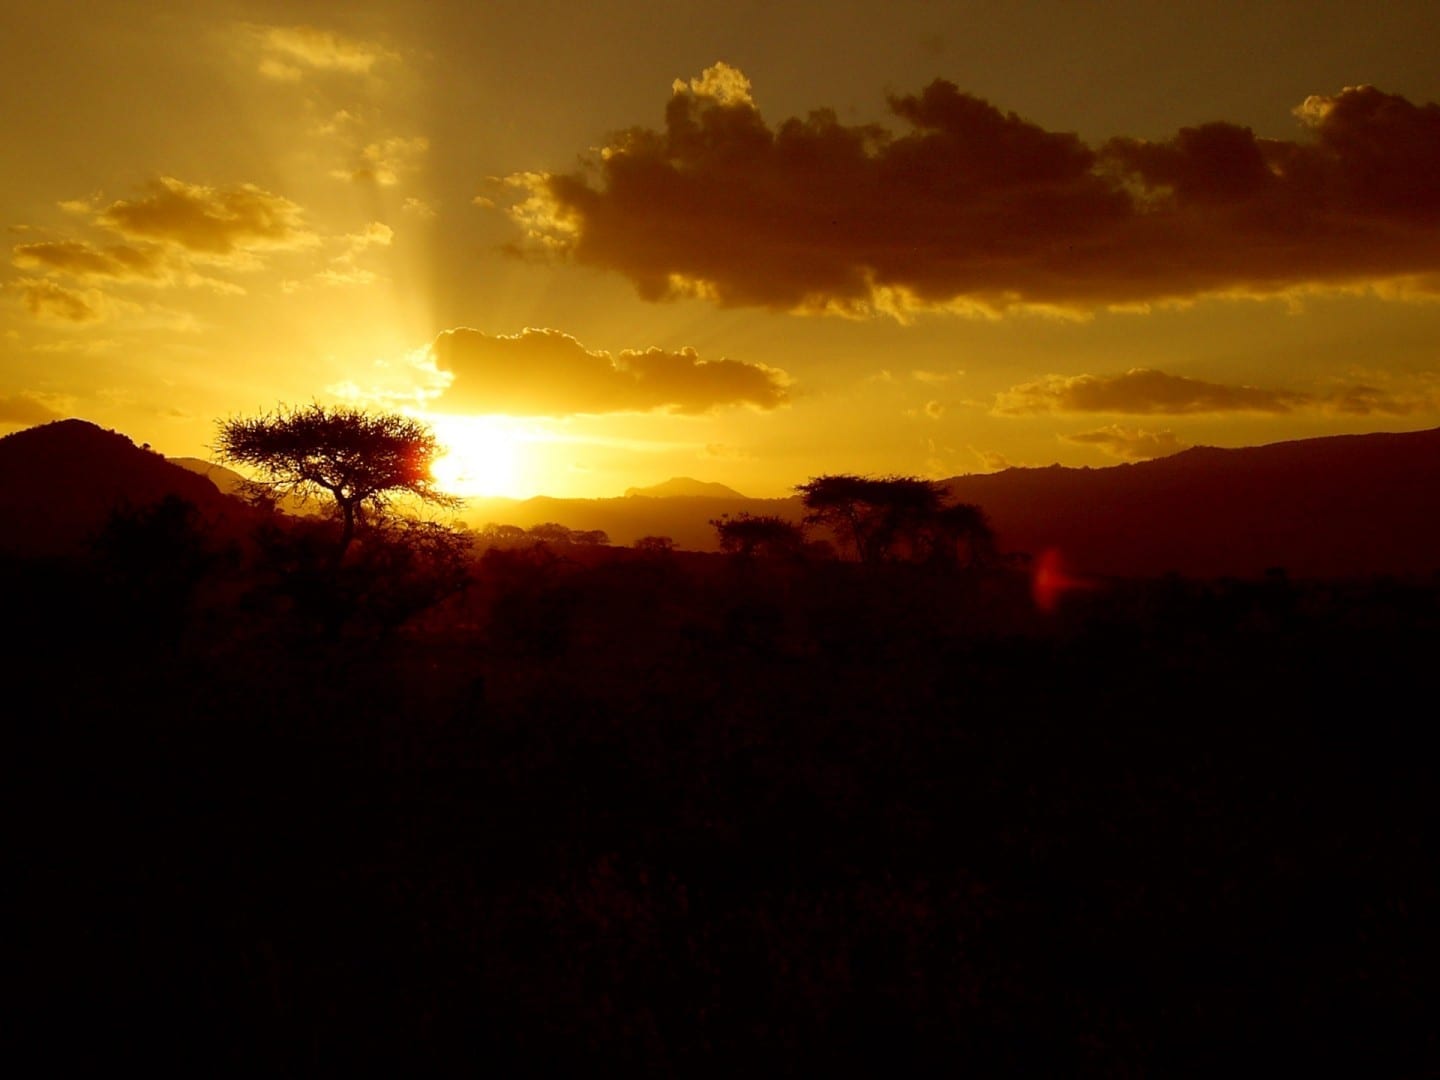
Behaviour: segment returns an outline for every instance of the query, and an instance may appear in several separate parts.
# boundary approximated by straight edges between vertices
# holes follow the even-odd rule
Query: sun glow
[[[487,416],[483,417],[434,417],[430,421],[438,440],[447,452],[432,464],[432,473],[439,487],[447,493],[462,496],[499,496],[522,498],[532,493],[524,490],[526,466],[524,447],[526,435],[514,422],[505,417]]]

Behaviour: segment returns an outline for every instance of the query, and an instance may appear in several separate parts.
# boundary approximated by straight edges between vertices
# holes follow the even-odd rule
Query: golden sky
[[[129,0],[0,4],[5,167],[0,199],[8,256],[0,262],[0,433],[62,417],[82,416],[173,456],[210,457],[217,419],[315,401],[364,403],[421,415],[458,449],[446,475],[457,488],[517,495],[606,496],[683,474],[771,497],[823,471],[947,476],[1019,465],[1108,465],[1198,445],[1241,446],[1326,434],[1427,428],[1440,424],[1440,15],[1432,0],[1360,7],[1352,3],[842,3],[543,2],[295,3]]]

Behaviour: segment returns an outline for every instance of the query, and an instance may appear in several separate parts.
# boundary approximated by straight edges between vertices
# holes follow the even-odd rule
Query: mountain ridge
[[[1310,577],[1436,574],[1440,564],[1440,427],[1416,432],[1326,436],[1239,448],[1195,447],[1162,459],[1095,468],[1052,466],[955,476],[941,482],[954,500],[979,505],[992,524],[1002,551],[1057,554],[1073,572],[1106,576],[1257,576],[1275,568]],[[229,471],[194,458],[175,463],[117,433],[72,418],[32,427],[0,439],[0,552],[22,555],[77,551],[117,504],[140,504],[175,493],[207,512],[239,523],[249,508],[222,492],[213,479]],[[799,496],[755,500],[735,493],[733,497],[688,494],[581,499],[468,499],[459,518],[472,527],[494,523],[530,527],[552,521],[577,530],[604,530],[614,544],[628,545],[645,536],[668,536],[681,548],[716,551],[713,520],[727,514],[771,514],[797,522],[805,515]]]
[[[625,490],[623,497],[628,498],[644,497],[649,498],[696,497],[717,498],[747,498],[743,494],[723,484],[702,481],[689,477],[673,477],[661,483],[644,487],[630,487]]]

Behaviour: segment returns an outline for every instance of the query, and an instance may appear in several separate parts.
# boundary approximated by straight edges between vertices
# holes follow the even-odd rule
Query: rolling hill
[[[1326,437],[1237,449],[1198,447],[1158,460],[1098,469],[1050,467],[953,478],[946,482],[954,498],[983,506],[1006,549],[1036,552],[1053,548],[1076,570],[1103,575],[1152,576],[1172,571],[1195,577],[1254,576],[1278,566],[1297,576],[1341,577],[1383,574],[1431,574],[1440,570],[1440,428],[1410,433]]]
[[[212,525],[242,531],[253,516],[248,506],[222,493],[212,481],[135,444],[125,436],[80,419],[67,419],[19,431],[0,439],[0,554],[23,557],[80,555],[117,508],[147,506],[173,494],[192,502]]]
[[[992,474],[957,476],[944,482],[955,500],[978,504],[987,513],[1003,550],[1036,553],[1054,549],[1072,572],[1116,576],[1157,576],[1173,571],[1191,577],[1256,577],[1277,566],[1303,577],[1435,574],[1440,568],[1440,428],[1426,431],[1326,437],[1235,449],[1199,447],[1159,460],[1101,468],[1014,468]],[[194,502],[209,517],[240,528],[250,510],[223,492],[233,474],[196,458],[172,462],[90,422],[72,419],[30,428],[0,439],[0,552],[16,555],[75,553],[119,504],[143,505],[174,493]],[[615,499],[469,499],[460,516],[470,526],[556,522],[577,530],[604,530],[614,544],[627,545],[646,535],[669,535],[681,549],[715,551],[714,519],[726,514],[773,514],[798,522],[804,514],[799,498],[749,499],[721,486],[680,478]]]

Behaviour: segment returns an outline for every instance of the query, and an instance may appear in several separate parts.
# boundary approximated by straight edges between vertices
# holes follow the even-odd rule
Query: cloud
[[[973,447],[968,448],[977,456],[986,471],[1001,471],[1013,467],[1009,459],[1003,454],[997,451],[980,449]]]
[[[97,247],[78,241],[50,241],[19,245],[14,248],[14,264],[20,268],[65,273],[77,278],[154,279],[164,276],[165,270],[160,251],[154,248],[141,248],[119,244]]]
[[[51,321],[82,323],[99,321],[105,317],[103,297],[97,290],[88,290],[84,293],[64,287],[45,279],[22,278],[6,284],[6,290],[18,293],[29,312],[38,318]]]
[[[1404,416],[1440,410],[1440,376],[1432,372],[1423,372],[1404,376],[1375,372],[1365,381],[1348,383],[1331,379],[1332,387],[1319,397],[1319,403],[1325,411],[1346,416],[1368,416],[1373,415]]]
[[[624,350],[617,354],[587,350],[575,338],[555,330],[531,328],[515,335],[492,336],[473,329],[459,328],[441,333],[430,349],[437,369],[454,377],[443,398],[443,406],[476,412],[527,415],[653,411],[699,414],[724,406],[746,404],[763,409],[773,409],[787,401],[789,377],[775,368],[727,359],[704,361],[689,347],[673,353],[655,347],[642,351]]]
[[[6,424],[31,426],[45,423],[62,418],[62,414],[45,403],[39,396],[27,391],[11,394],[0,394],[0,423]]]
[[[912,378],[920,382],[933,385],[939,385],[947,383],[964,376],[965,372],[961,370],[945,371],[937,371],[917,369],[910,373]]]
[[[129,238],[169,243],[201,256],[222,257],[264,250],[291,250],[314,246],[319,239],[304,227],[302,209],[289,200],[250,184],[221,188],[190,184],[172,177],[158,177],[149,183],[146,194],[139,199],[115,201],[98,213],[99,223]]]
[[[277,81],[294,82],[301,78],[305,69],[353,74],[368,74],[377,63],[394,55],[378,45],[349,38],[330,31],[307,25],[285,26],[254,26],[249,29],[259,40],[263,53],[259,69],[263,75]]]
[[[359,161],[353,169],[336,171],[333,176],[356,183],[390,187],[398,184],[402,174],[413,171],[419,167],[419,160],[429,149],[429,140],[423,136],[408,137],[393,137],[369,144],[360,151]]]
[[[743,73],[719,63],[694,80],[675,82],[662,129],[632,128],[612,136],[589,167],[570,173],[515,172],[497,186],[510,188],[509,211],[531,247],[625,275],[648,300],[699,296],[723,305],[860,315],[942,309],[993,314],[1017,307],[1078,311],[1216,296],[1268,296],[1322,288],[1352,288],[1402,280],[1434,285],[1440,265],[1440,111],[1364,85],[1308,100],[1297,111],[1300,130],[1295,141],[1258,138],[1249,128],[1222,122],[1184,129],[1161,143],[1119,136],[1093,148],[1073,134],[1046,130],[937,78],[917,94],[891,96],[887,102],[900,129],[842,123],[830,108],[771,125],[763,118]]]
[[[1120,425],[1110,425],[1096,430],[1060,436],[1064,440],[1075,444],[1096,446],[1111,456],[1127,460],[1146,460],[1167,456],[1187,448],[1187,444],[1181,442],[1172,431],[1166,430],[1154,432]]]
[[[1171,415],[1209,413],[1250,412],[1282,414],[1312,403],[1313,397],[1307,394],[1245,386],[1232,386],[1136,367],[1120,375],[1046,376],[997,395],[994,412],[1005,416],[1041,413],[1115,413],[1145,415]]]

